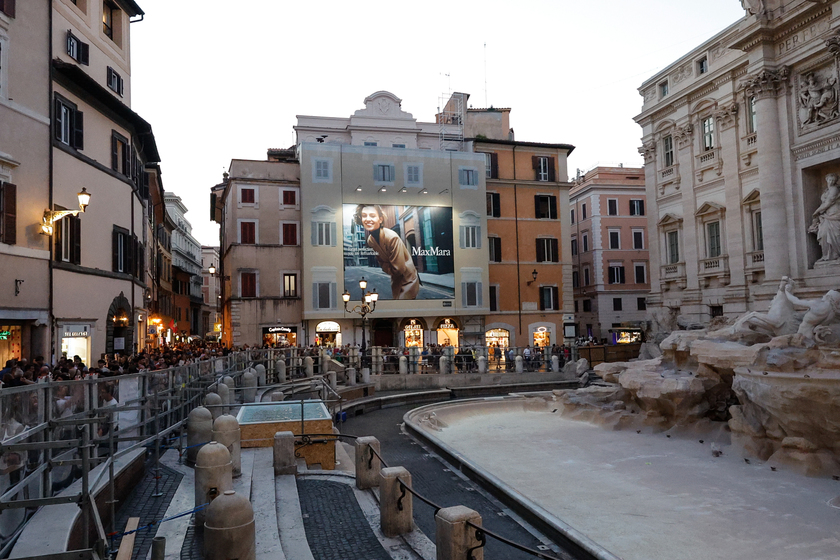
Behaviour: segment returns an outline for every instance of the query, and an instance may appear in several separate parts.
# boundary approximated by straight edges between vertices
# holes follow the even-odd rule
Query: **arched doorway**
[[[424,333],[426,329],[425,321],[421,318],[408,318],[401,321],[399,330],[402,334],[402,346],[409,347],[416,347],[421,348],[426,344]]]
[[[439,345],[446,346],[451,346],[455,347],[459,346],[459,337],[460,325],[454,318],[442,318],[437,326],[437,340]]]
[[[125,355],[133,353],[134,327],[134,323],[132,320],[132,307],[122,291],[112,302],[109,308],[107,316],[106,337],[106,354],[120,354]]]

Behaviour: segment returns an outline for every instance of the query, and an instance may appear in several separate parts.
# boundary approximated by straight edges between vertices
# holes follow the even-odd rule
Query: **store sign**
[[[0,331],[0,340],[8,340],[10,339],[12,334],[11,331],[9,331],[3,330],[5,331]]]
[[[316,328],[316,332],[340,332],[340,327],[337,322],[329,321],[325,321],[318,324]]]
[[[277,333],[289,333],[294,332],[293,328],[287,327],[269,327],[265,330],[270,334]]]
[[[63,337],[67,338],[84,337],[90,337],[90,326],[85,324],[68,324],[63,326]]]
[[[423,330],[423,326],[417,323],[416,319],[412,319],[409,324],[406,325],[404,329],[407,331],[421,331]]]
[[[438,327],[440,329],[458,329],[458,326],[449,318],[444,318],[440,323]]]

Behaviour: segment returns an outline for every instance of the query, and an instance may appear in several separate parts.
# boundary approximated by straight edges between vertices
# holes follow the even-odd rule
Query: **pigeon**
[[[705,440],[701,439],[700,438],[699,443],[703,444],[705,442],[703,441]]]
[[[723,454],[721,450],[716,443],[713,442],[711,445],[711,451],[714,457],[719,457]]]
[[[809,379],[810,379],[810,377],[807,373],[806,375],[805,373],[804,378]]]
[[[558,409],[554,409],[553,411],[552,409],[552,413],[556,413]]]
[[[771,466],[770,468],[772,469],[770,470],[775,472],[778,469],[775,467]]]
[[[641,430],[637,430],[636,433],[639,434],[641,433]]]
[[[750,464],[750,460],[746,458],[744,458],[744,462],[747,464]]]
[[[666,437],[669,438],[672,436],[670,434],[666,434]]]
[[[838,481],[840,481],[840,476],[836,475],[834,475],[832,476],[833,480]]]

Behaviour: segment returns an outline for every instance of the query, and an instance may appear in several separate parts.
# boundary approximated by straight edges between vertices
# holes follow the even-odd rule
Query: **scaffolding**
[[[455,92],[448,95],[444,93],[440,99],[437,120],[439,127],[439,139],[441,151],[459,151],[463,150],[464,132],[465,109],[467,94]]]

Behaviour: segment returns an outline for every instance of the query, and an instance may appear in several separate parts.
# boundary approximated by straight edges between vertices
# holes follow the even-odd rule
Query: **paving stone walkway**
[[[184,475],[163,465],[160,469],[159,490],[162,495],[155,497],[155,473],[154,462],[147,465],[147,470],[144,478],[140,481],[124,503],[120,504],[117,512],[115,528],[120,531],[124,530],[129,517],[140,517],[139,527],[145,527],[162,519]],[[145,559],[157,530],[157,524],[137,532],[132,560]],[[114,538],[113,549],[118,550],[122,537]]]
[[[391,560],[391,556],[384,549],[375,535],[355,497],[353,490],[349,485],[336,482],[298,478],[297,484],[305,531],[312,555],[317,560],[341,560],[354,559],[377,560]]]

